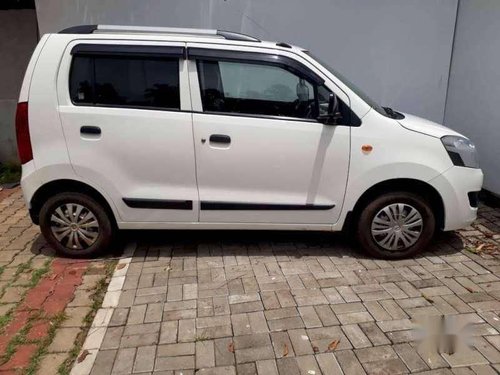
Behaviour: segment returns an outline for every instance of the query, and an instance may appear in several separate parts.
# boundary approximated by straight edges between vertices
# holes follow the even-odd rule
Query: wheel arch
[[[31,219],[35,224],[39,225],[39,215],[41,208],[48,198],[58,193],[71,192],[75,192],[87,194],[101,204],[106,211],[115,227],[117,226],[116,218],[113,209],[103,194],[93,187],[80,181],[68,179],[60,179],[51,181],[39,187],[33,195],[30,201],[30,207],[29,211]]]
[[[380,195],[391,192],[400,191],[408,192],[416,194],[428,200],[436,216],[436,226],[439,228],[444,228],[445,220],[445,209],[443,199],[437,190],[429,184],[421,180],[406,178],[399,178],[382,181],[376,184],[367,189],[358,199],[352,210],[348,214],[346,221],[344,225],[344,229],[350,230],[354,229],[362,209],[371,201]]]

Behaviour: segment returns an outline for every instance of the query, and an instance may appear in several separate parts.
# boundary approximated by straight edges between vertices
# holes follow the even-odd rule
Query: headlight
[[[451,159],[454,165],[459,166],[474,168],[479,168],[479,163],[477,153],[475,146],[471,141],[464,137],[456,136],[443,136],[441,140]]]

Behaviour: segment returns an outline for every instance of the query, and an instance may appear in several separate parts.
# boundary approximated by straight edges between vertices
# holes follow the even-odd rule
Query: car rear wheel
[[[112,241],[113,233],[113,227],[112,222],[108,214],[102,205],[92,198],[84,194],[73,192],[60,193],[48,199],[42,207],[40,211],[40,225],[42,233],[51,246],[61,255],[72,257],[86,257],[93,256],[107,249]]]
[[[386,259],[397,259],[409,257],[425,249],[434,235],[436,223],[434,214],[431,206],[427,200],[413,193],[405,192],[386,193],[376,198],[364,208],[360,215],[357,230],[357,237],[362,247],[373,256]]]

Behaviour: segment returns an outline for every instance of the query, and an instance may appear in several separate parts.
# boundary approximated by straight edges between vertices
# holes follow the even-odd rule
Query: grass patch
[[[29,286],[25,293],[26,294],[31,288],[35,287],[43,276],[48,272],[50,267],[51,259],[48,259],[44,264],[42,268],[36,270],[32,270],[32,261],[31,260],[25,263],[20,264],[17,268],[13,278],[0,291],[0,297],[2,297],[8,287],[11,287],[18,279],[19,275],[28,271],[32,271],[31,281],[25,285],[18,285],[21,286]],[[4,329],[9,323],[12,320],[13,314],[18,305],[24,300],[24,294],[13,308],[6,314],[0,317],[0,333],[2,333]]]
[[[48,332],[48,335],[42,339],[39,343],[37,350],[31,359],[28,367],[23,370],[23,375],[32,375],[36,374],[37,370],[44,355],[46,354],[48,346],[52,343],[57,329],[66,318],[64,312],[60,312],[54,316],[51,320],[51,326]]]
[[[17,164],[13,163],[6,163],[4,164],[0,164],[0,184],[7,183],[19,182],[21,178],[21,166]]]
[[[13,310],[14,309],[10,309],[5,315],[0,316],[0,332],[2,331],[4,327],[8,325],[8,323],[12,320]]]
[[[17,280],[17,276],[18,276],[22,273],[27,272],[25,271],[31,270],[31,259],[29,262],[23,263],[18,266],[14,275]]]
[[[5,350],[5,351],[0,358],[0,364],[4,364],[9,361],[13,354],[15,353],[18,346],[26,343],[26,336],[32,326],[32,322],[34,318],[30,318],[26,325],[19,331],[16,334],[10,341]]]
[[[107,288],[109,279],[112,275],[116,267],[117,261],[111,261],[106,264],[105,275],[96,283],[95,290],[91,297],[92,299],[92,304],[91,309],[85,317],[83,321],[83,326],[75,341],[75,344],[69,353],[68,357],[61,365],[58,370],[58,375],[69,375],[71,371],[72,366],[80,352],[87,335],[89,328],[91,325],[98,309],[101,308],[102,304]]]
[[[49,271],[49,267],[51,262],[51,259],[47,259],[49,260],[46,260],[42,267],[42,268],[37,269],[32,272],[31,281],[30,279],[29,287],[33,287],[36,286],[43,276]]]

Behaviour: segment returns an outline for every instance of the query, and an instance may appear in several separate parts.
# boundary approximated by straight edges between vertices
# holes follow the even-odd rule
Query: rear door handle
[[[99,127],[95,126],[82,126],[80,130],[81,135],[82,134],[89,135],[99,135],[101,134],[101,130]]]
[[[231,142],[231,138],[229,136],[225,135],[218,134],[214,134],[210,136],[209,140],[213,143],[219,143],[228,144]]]

